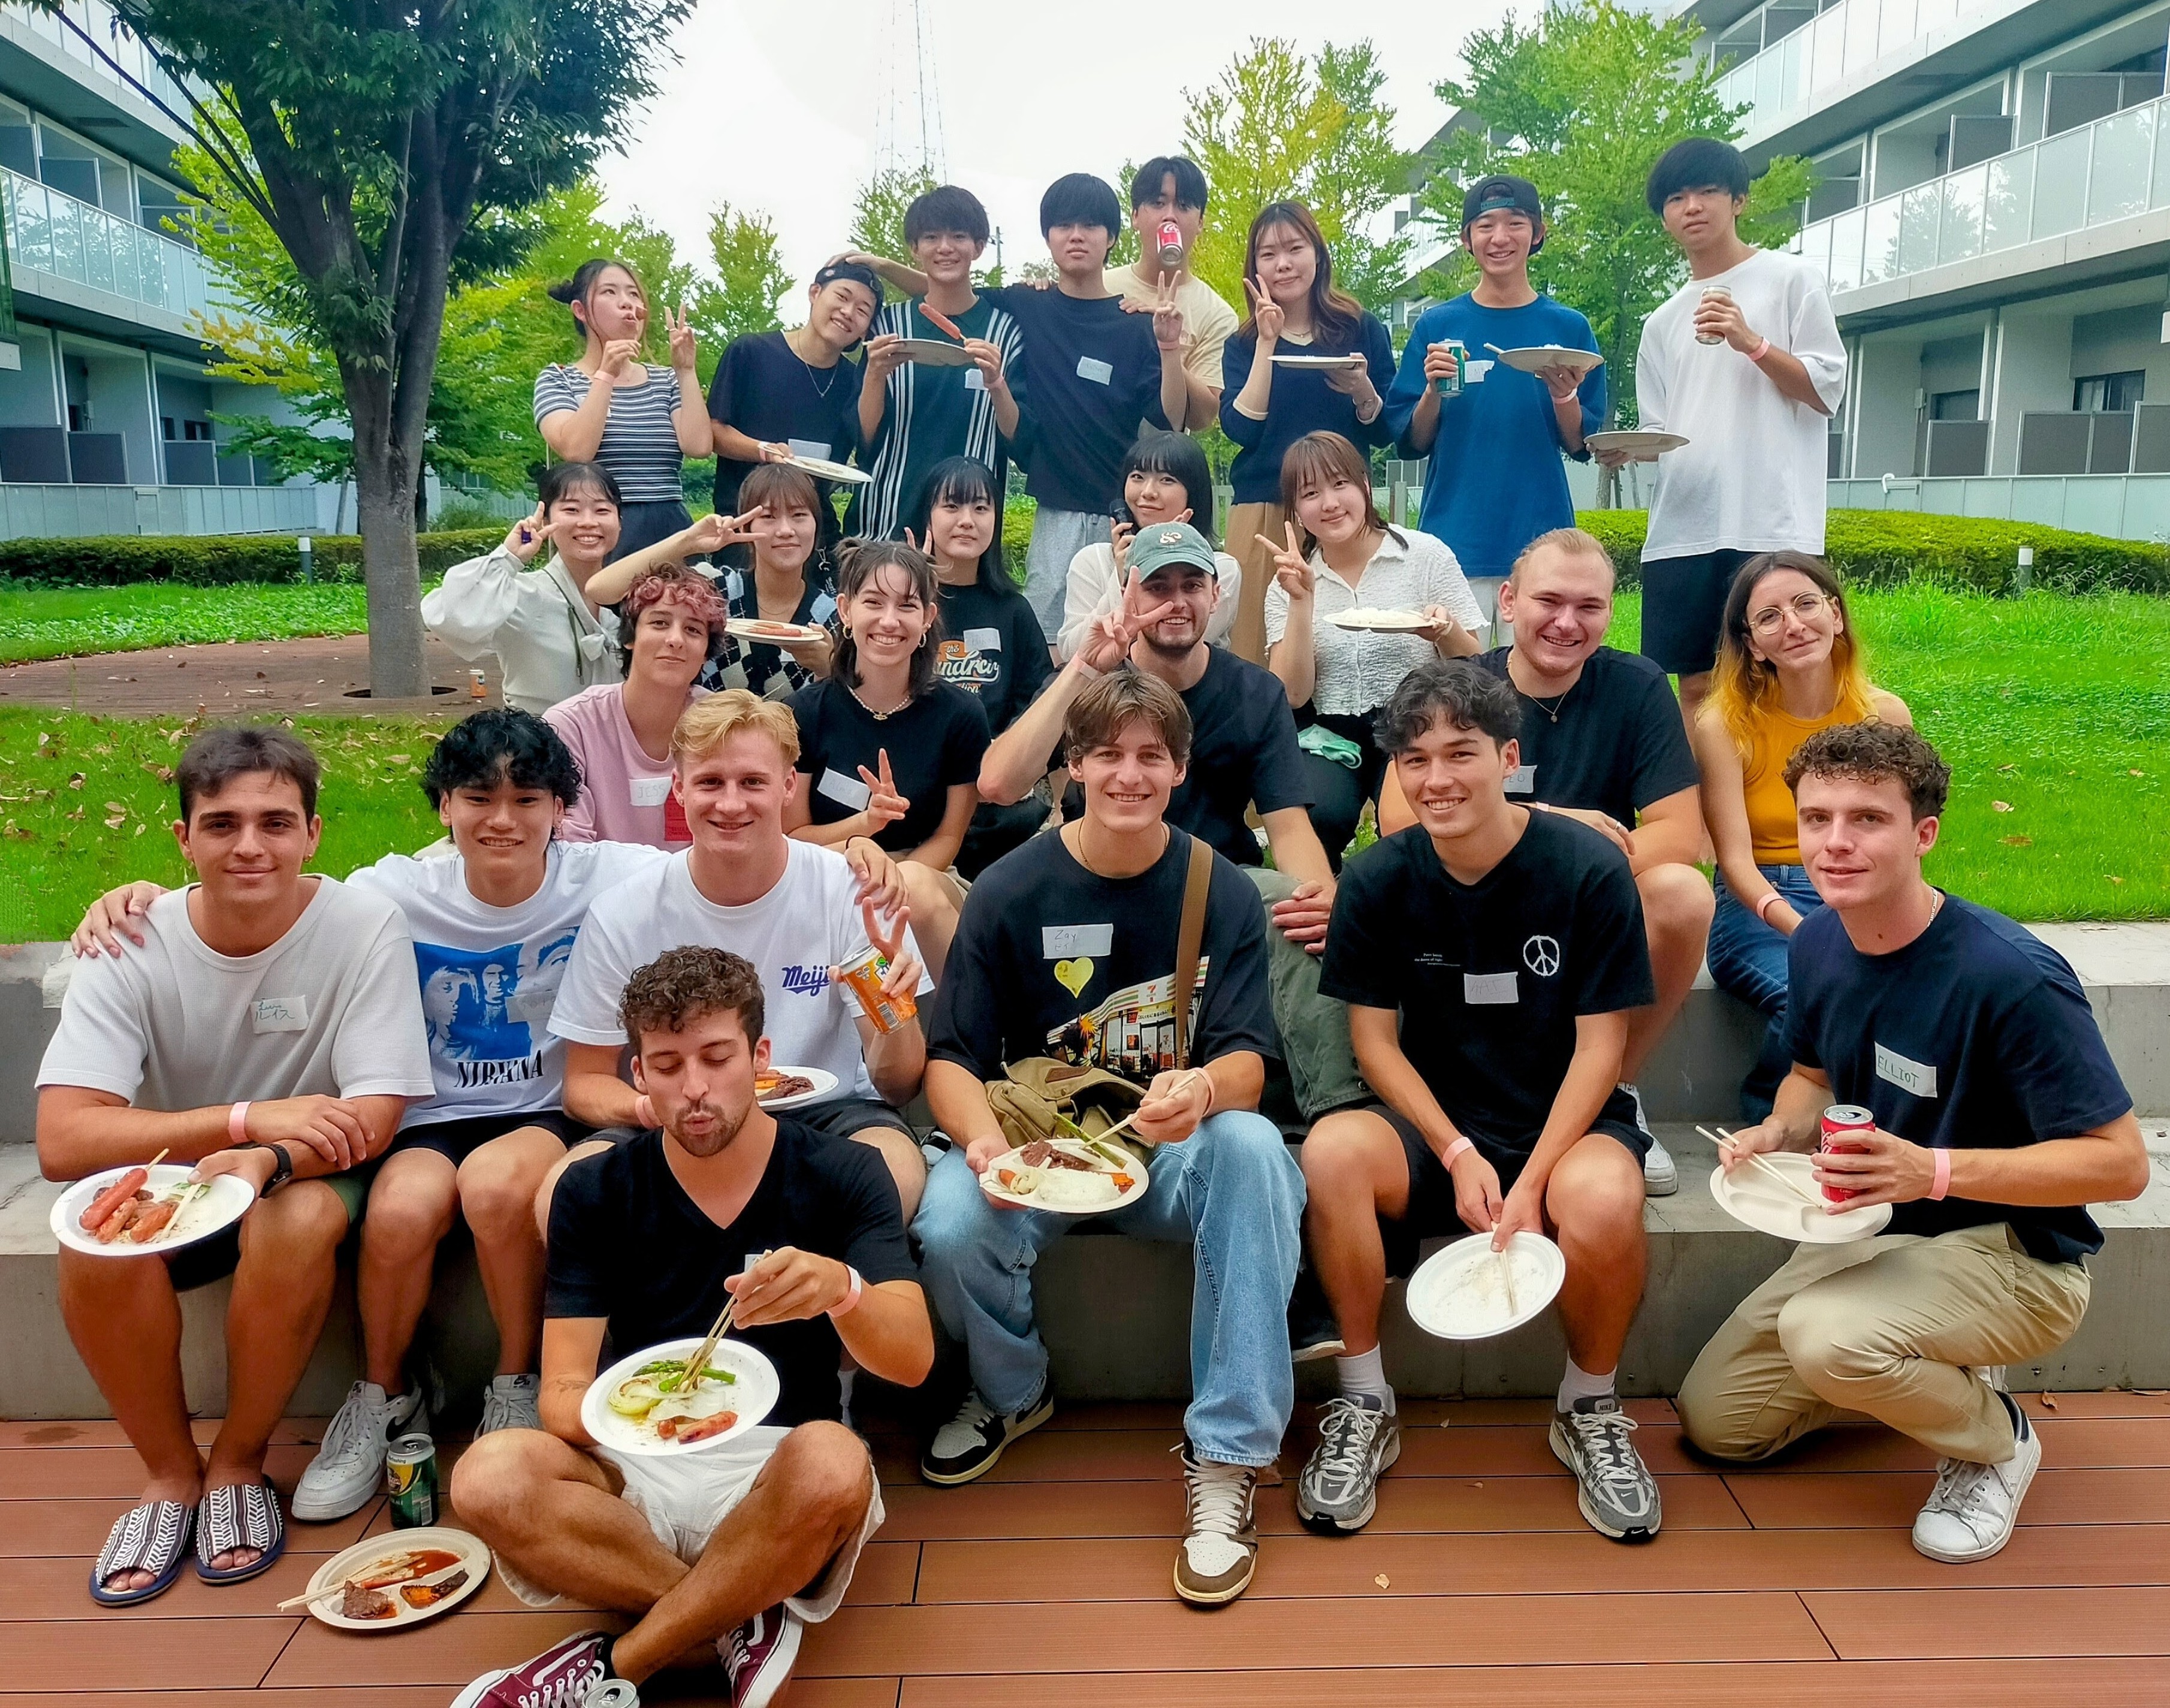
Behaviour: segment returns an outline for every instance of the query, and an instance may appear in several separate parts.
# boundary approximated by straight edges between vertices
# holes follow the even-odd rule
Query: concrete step
[[[1191,1259],[1188,1247],[1082,1233],[1050,1249],[1039,1264],[1034,1286],[1059,1394],[1074,1400],[1179,1400],[1188,1396]],[[1792,1248],[1731,1220],[1710,1196],[1715,1150],[1687,1128],[1665,1123],[1659,1131],[1680,1165],[1681,1192],[1647,1205],[1651,1260],[1646,1294],[1620,1369],[1622,1391],[1645,1396],[1675,1392],[1697,1351],[1737,1300],[1777,1267]],[[2013,1387],[2060,1390],[2170,1387],[2170,1326],[2157,1306],[2170,1287],[2170,1124],[2148,1124],[2157,1178],[2140,1200],[2098,1210],[2108,1241],[2094,1261],[2092,1306],[2078,1335],[2050,1358],[2008,1374]],[[68,1342],[54,1296],[56,1244],[46,1220],[61,1188],[38,1177],[27,1146],[0,1150],[0,1321],[8,1321],[6,1383],[0,1386],[0,1417],[98,1417],[109,1412]],[[1390,1288],[1384,1321],[1386,1366],[1399,1392],[1418,1396],[1496,1396],[1549,1394],[1557,1385],[1565,1350],[1551,1316],[1499,1341],[1462,1344],[1431,1339],[1408,1321],[1399,1283]],[[469,1246],[456,1236],[443,1247],[420,1348],[448,1385],[450,1422],[468,1422],[494,1360],[494,1338]],[[334,1411],[359,1369],[359,1336],[348,1253],[328,1330],[289,1411],[298,1416]],[[184,1358],[191,1407],[208,1416],[224,1410],[223,1314],[229,1286],[222,1283],[185,1296]],[[1329,1386],[1331,1364],[1309,1364],[1299,1372],[1307,1392]]]

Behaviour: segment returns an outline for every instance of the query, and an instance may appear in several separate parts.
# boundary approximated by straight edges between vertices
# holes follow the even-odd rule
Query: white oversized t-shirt
[[[271,946],[246,958],[220,955],[203,942],[187,916],[190,887],[158,897],[143,918],[145,945],[74,964],[57,1030],[41,1061],[36,1083],[85,1087],[122,1097],[135,1107],[173,1112],[232,1102],[306,1096],[428,1097],[433,1089],[409,933],[398,908],[383,897],[318,876],[314,894],[293,926]]]
[[[1752,552],[1790,549],[1820,555],[1825,545],[1830,417],[1786,398],[1748,356],[1728,345],[1697,343],[1693,319],[1703,291],[1718,285],[1729,289],[1749,327],[1803,362],[1821,400],[1835,413],[1844,398],[1847,357],[1822,278],[1807,261],[1791,254],[1760,250],[1724,274],[1690,280],[1649,316],[1641,334],[1635,376],[1640,427],[1681,434],[1691,443],[1659,457],[1643,558],[1645,561],[1702,554],[1721,549]]]
[[[412,936],[436,1095],[405,1112],[403,1129],[446,1121],[557,1110],[563,1103],[563,1043],[548,1027],[559,986],[591,903],[607,889],[645,876],[652,883],[670,857],[659,849],[617,842],[554,843],[549,850],[545,878],[535,894],[510,908],[480,901],[468,887],[463,858],[424,860],[393,854],[350,875],[350,885],[388,897],[399,907]]]
[[[874,1098],[855,1023],[859,1005],[827,972],[869,947],[858,899],[858,878],[842,853],[794,838],[784,876],[765,894],[752,903],[728,907],[708,901],[692,883],[687,852],[670,857],[659,880],[646,875],[605,893],[593,902],[559,988],[549,1027],[561,1038],[589,1045],[622,1045],[628,1041],[617,1018],[620,1001],[630,974],[668,949],[687,945],[720,947],[750,960],[762,977],[772,1062],[794,1068],[820,1067],[838,1076],[837,1095]],[[922,978],[922,999],[933,989],[932,979]]]

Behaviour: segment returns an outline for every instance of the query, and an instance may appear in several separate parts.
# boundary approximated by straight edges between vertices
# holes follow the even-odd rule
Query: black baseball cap
[[[811,287],[817,290],[842,279],[860,284],[871,292],[878,307],[884,301],[884,290],[879,277],[870,268],[856,263],[839,261],[823,266],[814,276]]]
[[[1524,213],[1536,226],[1544,222],[1541,196],[1533,182],[1518,176],[1495,173],[1479,179],[1466,191],[1463,201],[1462,227],[1465,230],[1484,213],[1504,211]]]

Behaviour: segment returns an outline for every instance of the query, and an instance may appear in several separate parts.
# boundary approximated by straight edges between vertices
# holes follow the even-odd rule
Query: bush
[[[2034,578],[2036,586],[2067,593],[2108,591],[2170,592],[2170,551],[2157,542],[2125,540],[2015,521],[1908,512],[1834,510],[1827,519],[1825,559],[1845,579],[1870,586],[1892,586],[1916,579],[1991,595],[2012,590],[2018,548],[2030,546],[2034,552]],[[1638,510],[1579,511],[1577,523],[1604,542],[1625,584],[1638,584],[1647,512]]]
[[[104,536],[0,541],[0,585],[8,582],[50,586],[110,586],[146,582],[168,582],[193,586],[297,583],[302,576],[295,536],[289,534],[191,536]],[[422,534],[418,542],[423,576],[441,574],[453,564],[489,551],[504,538],[504,526]],[[313,536],[314,575],[320,581],[359,582],[361,579],[361,541],[358,536]]]
[[[1009,568],[1014,579],[1022,585],[1036,509],[1033,499],[1013,498],[1008,500],[1003,510],[1002,542]]]

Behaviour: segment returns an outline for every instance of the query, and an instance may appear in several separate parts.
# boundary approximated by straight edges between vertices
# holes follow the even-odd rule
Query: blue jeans
[[[1756,1008],[1766,1020],[1758,1060],[1743,1082],[1740,1093],[1742,1118],[1758,1123],[1771,1113],[1777,1086],[1790,1070],[1790,1055],[1783,1043],[1788,989],[1788,939],[1733,896],[1721,873],[1715,878],[1717,906],[1707,946],[1707,961],[1715,985]],[[1759,872],[1804,919],[1824,905],[1801,866],[1758,866]]]
[[[1294,1409],[1294,1381],[1285,1314],[1298,1266],[1305,1184],[1275,1126],[1253,1112],[1228,1111],[1211,1116],[1188,1140],[1159,1146],[1150,1159],[1150,1188],[1137,1203],[1095,1219],[1108,1229],[1141,1239],[1190,1242],[1195,1260],[1191,1342],[1193,1398],[1185,1415],[1186,1435],[1202,1459],[1259,1468],[1273,1463]],[[1040,1393],[1049,1358],[1034,1322],[1031,1273],[1040,1252],[1069,1231],[1080,1218],[1002,1207],[986,1198],[960,1147],[947,1152],[931,1172],[913,1229],[922,1247],[922,1276],[948,1333],[967,1347],[971,1377],[982,1398],[998,1413],[1022,1409]]]

